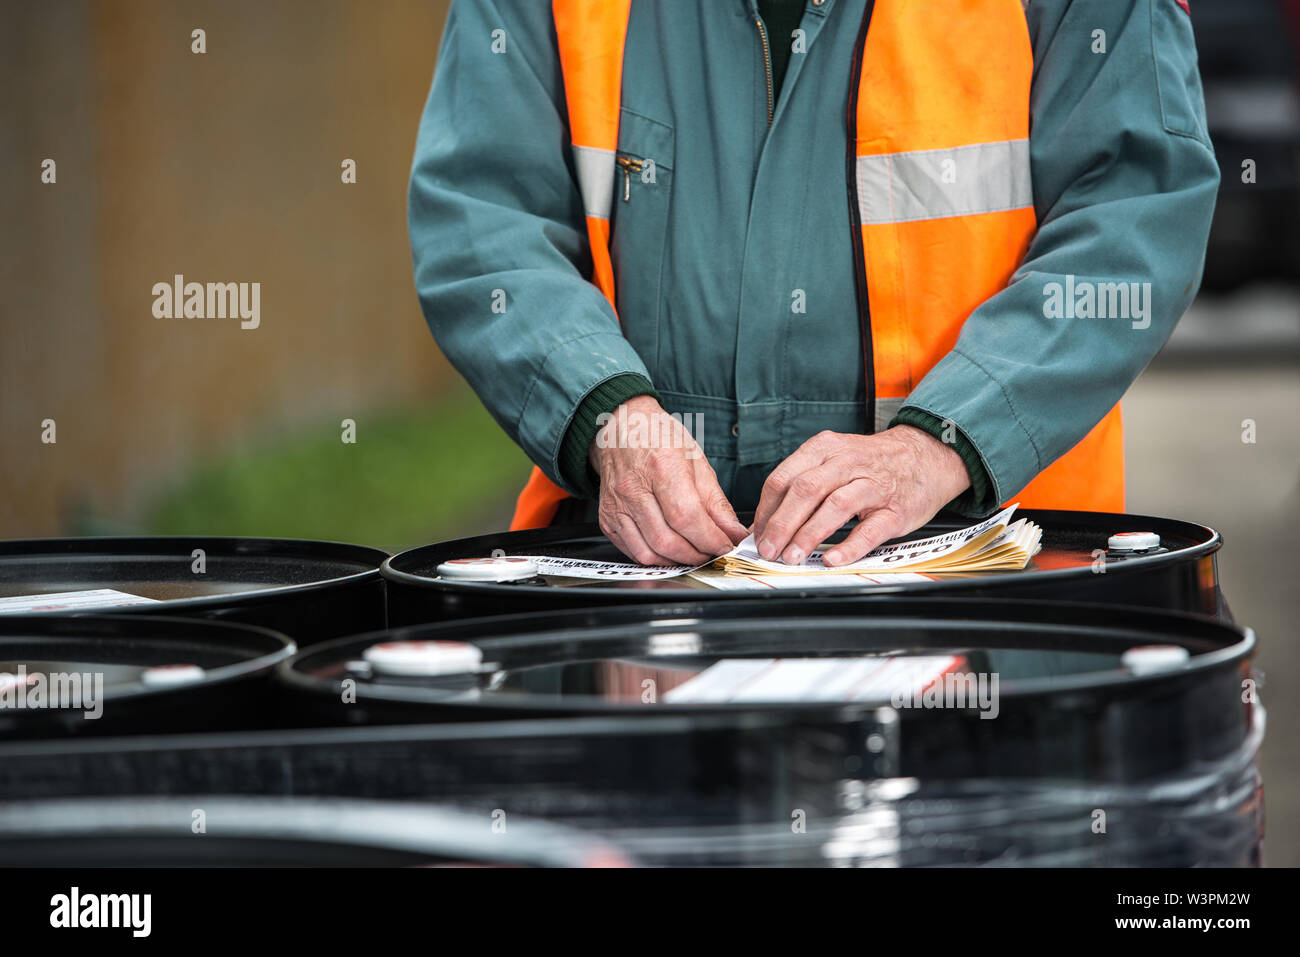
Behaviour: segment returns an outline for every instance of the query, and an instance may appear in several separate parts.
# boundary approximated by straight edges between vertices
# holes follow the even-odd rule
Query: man
[[[849,519],[859,523],[826,560],[845,564],[949,508],[976,518],[1013,498],[1028,506],[1120,511],[1124,500],[1119,399],[1167,338],[1198,287],[1219,175],[1206,128],[1186,0],[622,0],[456,0],[450,12],[412,167],[410,224],[417,290],[435,338],[500,423],[538,465],[516,512],[514,527],[540,526],[597,502],[601,529],[639,563],[701,563],[747,534],[734,511],[755,509],[753,528],[763,556],[796,563]]]

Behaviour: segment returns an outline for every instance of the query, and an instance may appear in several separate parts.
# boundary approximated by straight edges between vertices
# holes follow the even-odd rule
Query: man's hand
[[[680,422],[667,414],[653,397],[639,396],[624,402],[597,435],[590,452],[590,462],[600,478],[599,523],[602,530],[620,550],[641,564],[701,564],[728,551],[748,534],[718,484],[716,475],[697,443]]]
[[[853,563],[884,542],[917,529],[971,484],[965,467],[957,451],[922,430],[901,425],[872,436],[822,432],[806,442],[773,471],[764,485],[753,527],[761,557],[797,565],[853,516],[861,519],[845,540],[825,553],[824,559],[830,566]]]

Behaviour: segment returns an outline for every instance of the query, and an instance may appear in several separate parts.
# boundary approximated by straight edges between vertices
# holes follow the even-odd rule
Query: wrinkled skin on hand
[[[846,539],[824,554],[826,564],[839,565],[853,563],[884,542],[917,529],[969,486],[969,475],[957,451],[920,429],[901,425],[871,436],[823,432],[808,440],[772,472],[764,485],[753,527],[762,558],[798,564],[852,517],[860,520]]]
[[[643,565],[702,564],[728,551],[748,534],[720,487],[715,472],[687,429],[666,413],[652,396],[640,396],[626,401],[604,425],[592,446],[589,458],[600,479],[598,523],[603,531],[624,554]],[[634,421],[634,428],[620,430],[620,423]]]

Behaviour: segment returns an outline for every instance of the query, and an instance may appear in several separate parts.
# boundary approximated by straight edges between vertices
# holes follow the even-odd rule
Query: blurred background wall
[[[315,535],[402,544],[475,520],[480,507],[496,516],[527,464],[470,398],[435,347],[414,295],[405,225],[405,190],[417,124],[431,80],[446,0],[186,0],[50,0],[43,2],[4,1],[0,32],[0,202],[5,223],[0,233],[0,463],[0,537],[131,530],[185,531]],[[152,286],[177,274],[198,282],[261,282],[261,326],[245,330],[232,320],[155,318]],[[451,433],[490,447],[452,461],[438,453],[440,419]],[[432,490],[463,485],[477,498],[451,507]],[[443,471],[482,465],[491,480],[464,484]],[[356,445],[340,441],[345,418],[356,421]],[[205,30],[207,53],[191,53],[194,29]],[[342,183],[343,160],[356,161],[356,184]],[[42,162],[56,161],[56,183],[41,182]],[[41,442],[46,418],[55,420],[55,443]]]
[[[405,224],[405,189],[419,114],[430,84],[446,0],[0,0],[0,537],[123,532],[300,536],[363,542],[393,549],[503,525],[528,465],[439,356],[414,297]],[[1286,686],[1300,670],[1300,601],[1294,528],[1300,518],[1300,107],[1296,76],[1300,5],[1296,0],[1192,0],[1209,118],[1223,177],[1202,296],[1125,401],[1130,511],[1204,521],[1226,535],[1219,563],[1236,616],[1259,631],[1271,728],[1263,759],[1271,813],[1267,852],[1271,863],[1300,864],[1300,766],[1293,742],[1300,729],[1300,700]],[[231,320],[155,319],[152,286],[179,273],[196,282],[261,282],[261,326],[247,331]],[[357,183],[341,183],[343,160],[357,161]],[[57,162],[57,183],[40,182],[44,159]],[[206,30],[207,53],[190,52],[195,28]],[[356,421],[356,444],[341,442],[343,419]],[[56,421],[56,443],[41,442],[45,419]]]

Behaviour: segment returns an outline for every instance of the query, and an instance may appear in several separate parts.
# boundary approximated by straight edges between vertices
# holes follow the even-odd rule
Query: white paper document
[[[666,692],[662,700],[673,704],[690,703],[805,701],[813,702],[890,700],[896,691],[908,695],[922,691],[941,676],[965,663],[961,656],[934,656],[780,659],[722,659],[684,683]]]
[[[678,565],[670,566],[645,566],[633,563],[620,563],[581,559],[534,556],[509,556],[525,558],[536,563],[539,575],[548,576],[631,581],[670,578],[680,576],[703,566]]]
[[[588,579],[632,581],[673,578],[707,568],[709,572],[694,577],[715,588],[730,588],[715,571],[748,583],[733,586],[737,589],[772,587],[808,588],[823,585],[845,587],[845,576],[857,576],[862,583],[879,584],[915,581],[920,573],[1021,570],[1040,547],[1041,529],[1025,519],[1010,521],[1017,505],[1013,505],[970,527],[911,541],[882,545],[852,564],[835,566],[824,564],[822,551],[814,551],[800,566],[762,559],[752,534],[727,554],[705,565],[655,566],[547,556],[509,556],[535,561],[540,575]],[[799,578],[804,580],[786,585],[777,579]]]
[[[771,574],[725,574],[706,568],[691,573],[691,578],[718,590],[747,591],[760,591],[823,588],[844,588],[865,585],[884,585],[933,581],[934,577],[921,574],[902,572],[879,573],[870,575],[864,573],[811,575]]]
[[[825,565],[822,551],[813,551],[801,565],[793,566],[777,560],[766,560],[761,557],[754,536],[749,536],[732,551],[718,560],[725,570],[734,574],[769,572],[782,575],[853,574],[861,573],[872,574],[888,573],[900,569],[931,569],[936,567],[948,570],[969,563],[976,557],[1008,544],[1003,538],[1024,528],[1020,523],[1008,528],[1015,504],[970,527],[918,540],[882,545],[854,563],[834,566]]]
[[[129,594],[111,589],[94,589],[88,590],[0,598],[0,613],[21,613],[57,610],[71,610],[101,607],[115,607],[156,603],[157,600]]]

